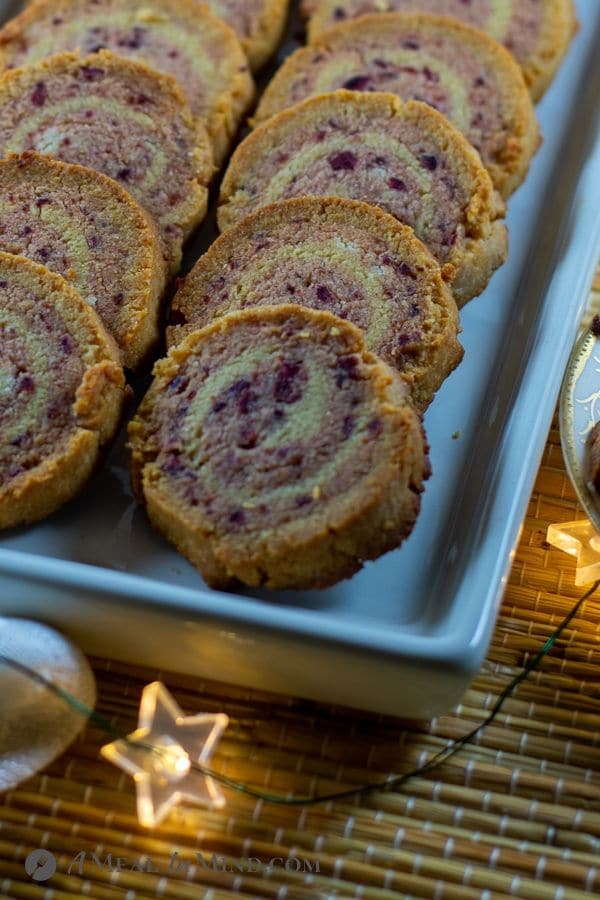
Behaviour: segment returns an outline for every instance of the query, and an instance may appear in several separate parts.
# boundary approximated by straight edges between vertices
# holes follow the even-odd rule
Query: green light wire
[[[423,766],[398,776],[341,791],[310,797],[290,798],[263,792],[236,781],[226,776],[192,762],[191,766],[193,770],[236,792],[267,803],[285,806],[311,806],[354,798],[376,791],[387,791],[405,786],[411,780],[426,775],[439,768],[477,738],[500,714],[506,702],[552,650],[573,619],[577,616],[586,600],[600,587],[600,581],[596,581],[579,600],[558,627],[520,672],[501,693],[489,714],[482,723],[458,740],[452,741],[431,757]],[[166,752],[162,748],[136,741],[132,741],[126,733],[117,728],[105,717],[95,712],[69,693],[21,663],[4,655],[0,655],[0,662],[18,672],[46,689],[69,706],[74,711],[82,715],[110,737],[161,756]]]

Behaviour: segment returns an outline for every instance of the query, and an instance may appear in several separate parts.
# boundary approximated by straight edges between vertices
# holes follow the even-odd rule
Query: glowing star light
[[[228,724],[228,717],[223,714],[202,714],[187,718],[163,684],[156,682],[146,687],[143,692],[139,712],[138,729],[129,736],[104,746],[101,750],[103,756],[132,776],[136,784],[138,819],[144,827],[153,827],[160,823],[176,805],[184,800],[211,808],[222,808],[225,804],[224,796],[216,782],[195,768],[195,763],[207,768],[215,746]]]
[[[577,564],[575,583],[579,586],[588,584],[600,579],[600,536],[590,521],[586,519],[578,521],[552,525],[548,528],[547,539],[548,543],[576,558]]]

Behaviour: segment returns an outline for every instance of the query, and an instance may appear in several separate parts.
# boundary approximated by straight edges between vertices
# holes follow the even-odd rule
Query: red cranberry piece
[[[358,370],[358,357],[353,355],[351,356],[341,357],[338,361],[338,373],[336,377],[336,385],[341,388],[347,380],[359,381],[361,376]]]
[[[21,379],[19,383],[19,390],[28,393],[33,393],[35,388],[35,383],[33,378],[28,375],[24,375]]]
[[[325,303],[329,303],[333,301],[334,297],[330,289],[323,285],[318,285],[316,291],[317,297],[321,302]]]
[[[126,167],[122,169],[117,173],[117,179],[124,181],[129,181],[132,175],[132,171],[131,168]]]
[[[301,374],[302,366],[301,362],[295,363],[283,362],[280,367],[276,377],[274,390],[275,400],[282,403],[291,404],[298,402],[301,398],[303,393],[302,387],[298,380]]]
[[[60,344],[61,348],[66,354],[70,354],[74,348],[74,343],[72,339],[69,335],[64,335],[61,339]]]
[[[592,322],[591,330],[594,336],[600,337],[600,315],[595,315]]]
[[[362,91],[366,89],[370,82],[369,76],[363,75],[357,75],[346,80],[343,85],[344,88],[349,90]]]
[[[374,419],[369,422],[368,426],[368,430],[370,434],[376,437],[380,435],[382,430],[382,422],[378,419]]]
[[[392,189],[401,192],[405,192],[407,189],[406,185],[404,181],[395,177],[391,177],[388,182],[388,186]]]
[[[238,396],[247,390],[250,386],[250,381],[243,379],[237,381],[229,388],[228,393],[234,396]]]
[[[31,101],[35,107],[43,107],[47,99],[47,90],[46,86],[44,82],[40,81],[36,85],[31,95]]]
[[[330,157],[329,158],[329,163],[333,171],[354,170],[358,160],[355,154],[350,151],[342,151]]]
[[[342,428],[342,432],[344,440],[347,440],[351,435],[354,429],[354,418],[351,416],[346,416],[344,420]]]
[[[81,74],[86,81],[96,81],[104,75],[104,70],[98,67],[92,66],[80,66],[79,70]]]
[[[131,49],[139,49],[142,45],[144,40],[145,30],[136,25],[133,29],[130,35],[118,41],[118,46]]]
[[[163,464],[161,468],[162,472],[165,474],[176,477],[181,475],[186,470],[178,455],[172,454],[168,461]]]
[[[230,524],[237,525],[244,525],[246,522],[246,518],[245,513],[241,510],[236,510],[230,514],[229,519]]]
[[[421,162],[424,168],[428,169],[430,171],[436,171],[438,164],[438,160],[436,156],[432,155],[425,155],[427,154],[421,156]]]
[[[188,379],[180,375],[178,375],[168,384],[167,389],[169,393],[183,393],[187,387],[189,383]]]
[[[124,299],[124,293],[120,292],[118,293],[112,297],[112,303],[118,306],[122,304]]]
[[[342,8],[336,7],[333,14],[333,18],[338,21],[344,20],[347,16],[346,11]]]
[[[301,508],[311,504],[313,499],[309,496],[304,495],[296,498],[295,502],[296,508]]]
[[[412,268],[405,262],[402,262],[398,270],[401,275],[415,279],[416,275]]]
[[[258,433],[254,428],[248,427],[243,427],[239,434],[237,444],[242,449],[253,449],[256,445],[258,441]]]

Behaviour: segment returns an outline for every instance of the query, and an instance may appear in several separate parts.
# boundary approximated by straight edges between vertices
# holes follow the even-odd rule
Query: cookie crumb
[[[459,431],[455,431],[452,435],[452,439],[455,440],[459,440],[461,436],[461,432]]]

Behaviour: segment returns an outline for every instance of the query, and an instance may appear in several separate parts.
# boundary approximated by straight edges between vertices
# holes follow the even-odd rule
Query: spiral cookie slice
[[[186,102],[175,81],[141,64],[104,51],[86,57],[64,52],[32,65],[5,72],[0,81],[0,155],[35,150],[64,161],[89,166],[113,178],[131,193],[158,224],[173,268],[177,268],[181,257],[182,242],[205,215],[212,167],[210,143],[204,128],[193,120]]]
[[[426,104],[410,101],[404,104],[392,94],[341,91],[312,98],[282,112],[260,125],[236,150],[222,184],[218,226],[224,231],[255,209],[278,200],[304,195],[337,196],[361,200],[381,207],[412,228],[454,280],[451,286],[459,306],[483,290],[493,272],[506,258],[506,227],[498,221],[503,209],[477,153],[445,118]]]
[[[273,54],[281,40],[284,28],[290,0],[208,0],[208,4],[212,11],[234,29],[250,62],[251,68],[255,71],[261,68]]]
[[[302,7],[305,15],[310,16],[309,35],[311,42],[326,28],[366,14],[393,12],[424,12],[454,17],[487,33],[506,47],[519,63],[534,100],[539,100],[552,81],[577,29],[577,23],[573,0],[304,0]]]
[[[158,338],[159,304],[165,288],[166,272],[159,235],[149,217],[124,189],[112,180],[91,169],[52,160],[32,153],[0,161],[0,250],[28,257],[69,279],[81,296],[95,309],[120,348],[124,364],[133,370],[140,365]]]
[[[267,89],[256,115],[258,123],[310,96],[344,88],[360,91],[385,91],[396,94],[404,100],[417,99],[428,103],[447,117],[478,151],[498,190],[507,198],[523,180],[540,140],[534,107],[519,67],[507,51],[487,35],[456,20],[425,14],[393,14],[367,16],[329,30],[310,47],[298,50],[285,62]]]
[[[101,447],[112,438],[120,418],[125,386],[123,372],[118,362],[118,351],[96,314],[62,277],[24,258],[0,252],[0,529],[41,520],[73,497],[85,483],[95,466]]]
[[[289,305],[248,310],[232,314],[191,335],[156,366],[154,382],[130,428],[134,483],[154,525],[190,559],[211,586],[223,587],[235,579],[246,584],[274,588],[326,587],[358,571],[364,562],[397,547],[410,532],[417,515],[428,466],[420,420],[397,373],[366,351],[363,338],[357,328],[328,313]]]
[[[233,31],[195,0],[56,0],[38,0],[0,30],[0,66],[10,68],[36,62],[60,50],[80,50],[88,54],[103,48],[122,56],[146,62],[156,70],[174,77],[183,89],[193,114],[205,120],[217,162],[221,163],[229,148],[230,142],[254,97],[254,87],[245,55]]]
[[[232,311],[249,307],[289,303],[326,310],[352,322],[364,331],[367,349],[397,368],[408,383],[415,403],[422,408],[428,405],[439,386],[462,359],[462,349],[458,341],[459,324],[456,303],[441,276],[439,266],[410,229],[376,208],[357,201],[314,197],[285,201],[257,211],[218,239],[182,283],[173,303],[173,320],[181,324],[169,329],[169,343],[178,343],[187,334]]]

